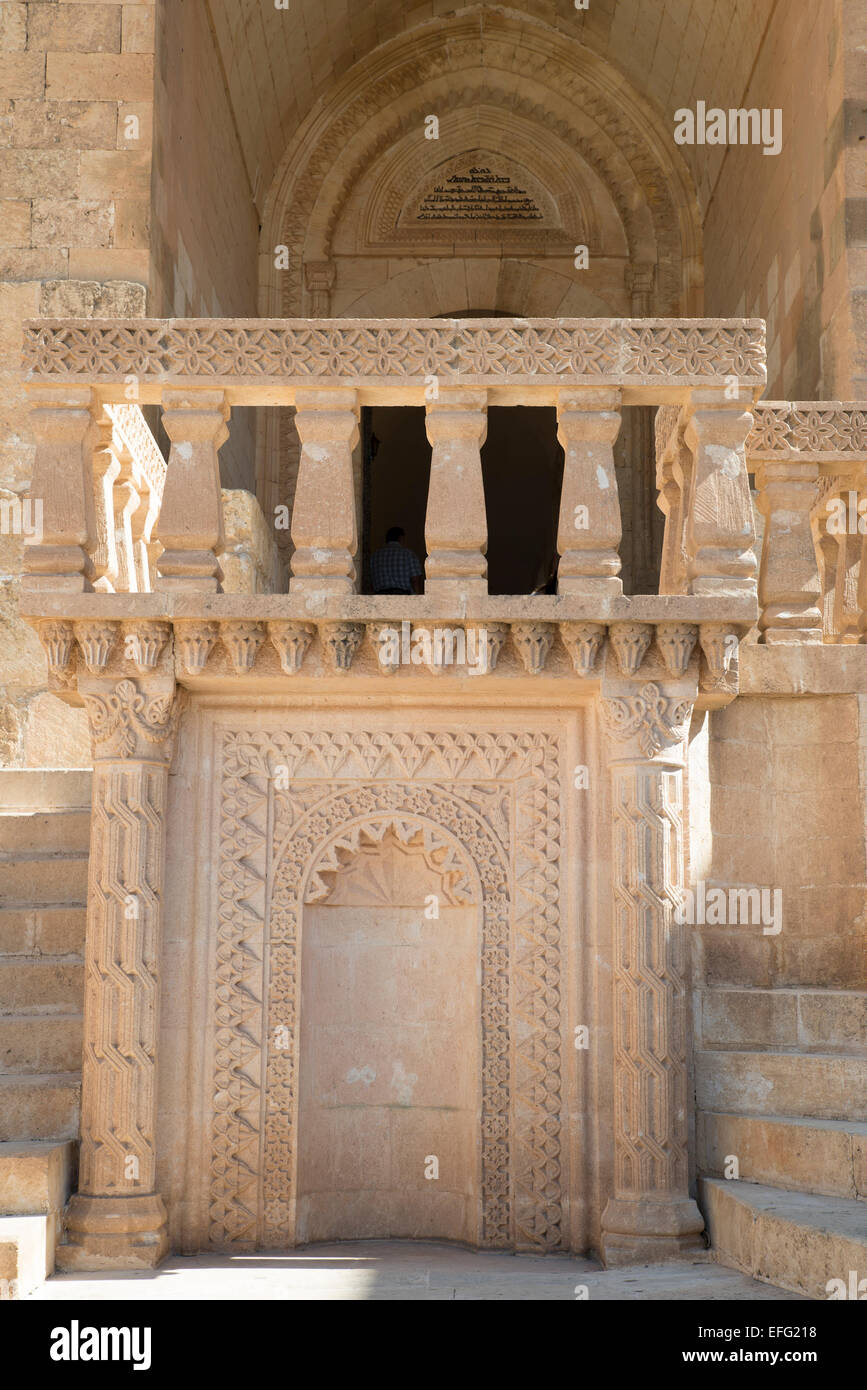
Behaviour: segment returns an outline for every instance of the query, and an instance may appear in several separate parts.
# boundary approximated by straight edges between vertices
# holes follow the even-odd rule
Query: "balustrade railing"
[[[529,671],[542,670],[558,624],[563,647],[583,674],[608,625],[619,625],[615,651],[646,649],[658,624],[687,624],[696,643],[701,623],[746,631],[758,616],[753,516],[745,448],[765,379],[764,325],[757,321],[593,320],[35,321],[26,326],[24,367],[37,443],[31,494],[43,500],[45,526],[26,548],[23,610],[34,619],[113,619],[241,621],[235,595],[225,592],[220,558],[226,548],[218,457],[233,407],[293,405],[302,450],[290,525],[294,550],[286,595],[245,596],[244,620],[258,625],[261,647],[267,623],[331,624],[324,652],[340,623],[355,630],[401,615],[511,626],[513,645]],[[487,595],[487,528],[480,456],[489,405],[554,406],[565,459],[557,542],[560,560],[556,595],[497,597]],[[424,595],[403,599],[360,595],[353,459],[362,405],[424,405],[433,458],[425,528],[427,559]],[[613,451],[624,406],[657,405],[659,503],[667,517],[659,595],[623,595],[618,551],[621,525]],[[171,450],[166,468],[146,427],[139,406],[159,406]],[[336,669],[354,643],[343,636],[334,648]],[[813,631],[811,610],[798,629]],[[284,650],[283,670],[298,669]],[[636,626],[631,647],[622,628]]]

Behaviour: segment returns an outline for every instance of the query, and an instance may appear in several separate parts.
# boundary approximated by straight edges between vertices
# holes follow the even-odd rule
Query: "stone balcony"
[[[78,662],[92,675],[121,660],[142,672],[170,661],[172,625],[176,677],[205,687],[239,675],[279,690],[286,679],[352,671],[374,679],[443,670],[423,649],[409,663],[384,660],[383,628],[399,632],[405,654],[409,626],[447,626],[485,645],[477,669],[500,676],[597,675],[606,640],[624,678],[652,669],[679,676],[700,646],[711,684],[723,682],[738,641],[758,620],[753,517],[745,449],[765,380],[764,325],[757,321],[593,320],[36,321],[26,326],[24,366],[38,444],[31,492],[44,506],[43,535],[27,546],[22,608],[41,633],[57,692],[72,696]],[[560,559],[556,595],[502,597],[487,594],[485,505],[480,459],[487,405],[554,405],[565,462],[557,540]],[[352,458],[362,405],[424,405],[432,456],[425,530],[427,556],[424,594],[408,598],[358,594]],[[291,525],[294,550],[287,594],[223,593],[224,531],[218,455],[232,408],[293,406],[302,447]],[[613,452],[623,406],[656,405],[678,440],[679,462],[660,473],[660,505],[668,518],[659,593],[624,596],[619,576],[621,525]],[[140,413],[158,404],[171,446],[166,468]]]

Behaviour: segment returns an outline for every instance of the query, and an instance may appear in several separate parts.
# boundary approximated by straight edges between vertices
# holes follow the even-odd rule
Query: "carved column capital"
[[[90,728],[94,761],[134,761],[154,763],[167,766],[171,763],[184,692],[176,687],[172,677],[162,676],[135,680],[129,678],[118,681],[101,678],[80,678],[79,685]]]
[[[665,696],[655,682],[648,682],[630,693],[605,695],[600,703],[602,723],[616,757],[650,761],[663,754],[668,758],[682,748],[693,710],[695,695]]]

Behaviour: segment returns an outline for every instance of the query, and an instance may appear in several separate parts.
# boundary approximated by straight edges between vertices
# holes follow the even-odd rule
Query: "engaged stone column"
[[[22,506],[21,529],[25,540],[23,594],[41,594],[47,591],[84,592],[93,588],[94,569],[92,555],[97,536],[93,482],[93,456],[97,438],[94,397],[90,387],[68,387],[64,389],[46,388],[31,391],[31,425],[37,442],[29,497]]]
[[[430,479],[425,526],[425,539],[427,550],[425,593],[446,596],[487,593],[487,523],[480,450],[487,434],[487,392],[448,387],[440,389],[437,399],[427,402],[426,429],[432,448]]]
[[[181,589],[219,592],[223,575],[218,558],[224,547],[218,450],[228,436],[229,409],[223,392],[189,392],[167,389],[163,395],[163,423],[171,443],[164,489],[155,538],[165,547],[157,562],[158,576],[155,586],[157,590]]]
[[[352,593],[356,587],[355,557],[358,545],[352,454],[359,438],[359,408],[357,391],[341,389],[306,389],[296,392],[295,425],[302,444],[290,531],[294,548],[291,563],[290,592],[311,591],[322,593]]]
[[[560,391],[558,402],[558,438],[565,451],[564,471],[558,529],[558,594],[621,595],[619,544],[622,536],[621,517],[613,448],[620,429],[621,392],[614,390],[587,390]]]
[[[816,497],[818,463],[761,461],[757,463],[755,471],[759,510],[766,519],[762,548],[759,582],[761,640],[766,644],[795,643],[822,643],[822,615],[818,605],[821,592],[816,551],[811,526],[810,512]]]
[[[686,538],[688,561],[689,592],[698,595],[727,595],[756,594],[755,532],[744,446],[753,425],[753,415],[743,402],[727,399],[722,391],[692,390],[691,397],[692,413],[685,429],[685,439],[693,454],[692,480]]]
[[[602,1252],[607,1265],[652,1262],[699,1250],[703,1219],[688,1189],[687,1015],[685,929],[674,924],[674,915],[684,883],[683,806],[684,744],[696,691],[694,681],[677,682],[675,695],[664,695],[657,685],[608,680],[601,718],[608,737],[611,790],[613,901],[614,1191],[602,1216]]]
[[[80,1170],[78,1193],[72,1197],[67,1214],[67,1244],[58,1247],[58,1266],[65,1269],[153,1267],[167,1254],[166,1210],[156,1189],[155,1148],[159,967],[167,779],[179,709],[172,677],[157,675],[141,680],[82,679],[80,685],[91,727],[94,761],[86,945]]]

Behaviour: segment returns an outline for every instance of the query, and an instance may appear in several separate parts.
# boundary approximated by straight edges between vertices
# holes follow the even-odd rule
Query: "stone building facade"
[[[0,1278],[21,1289],[52,1270],[150,1266],[174,1251],[277,1249],[326,1238],[442,1238],[484,1248],[597,1253],[608,1265],[694,1257],[699,1250],[814,1298],[864,1261],[867,1178],[866,658],[867,420],[863,293],[865,14],[856,0],[812,4],[532,0],[527,6],[186,0],[148,3],[0,2],[0,471],[3,561],[0,972]],[[396,520],[426,561],[422,595],[374,595],[368,560]],[[678,113],[733,115],[725,142],[678,143]]]

